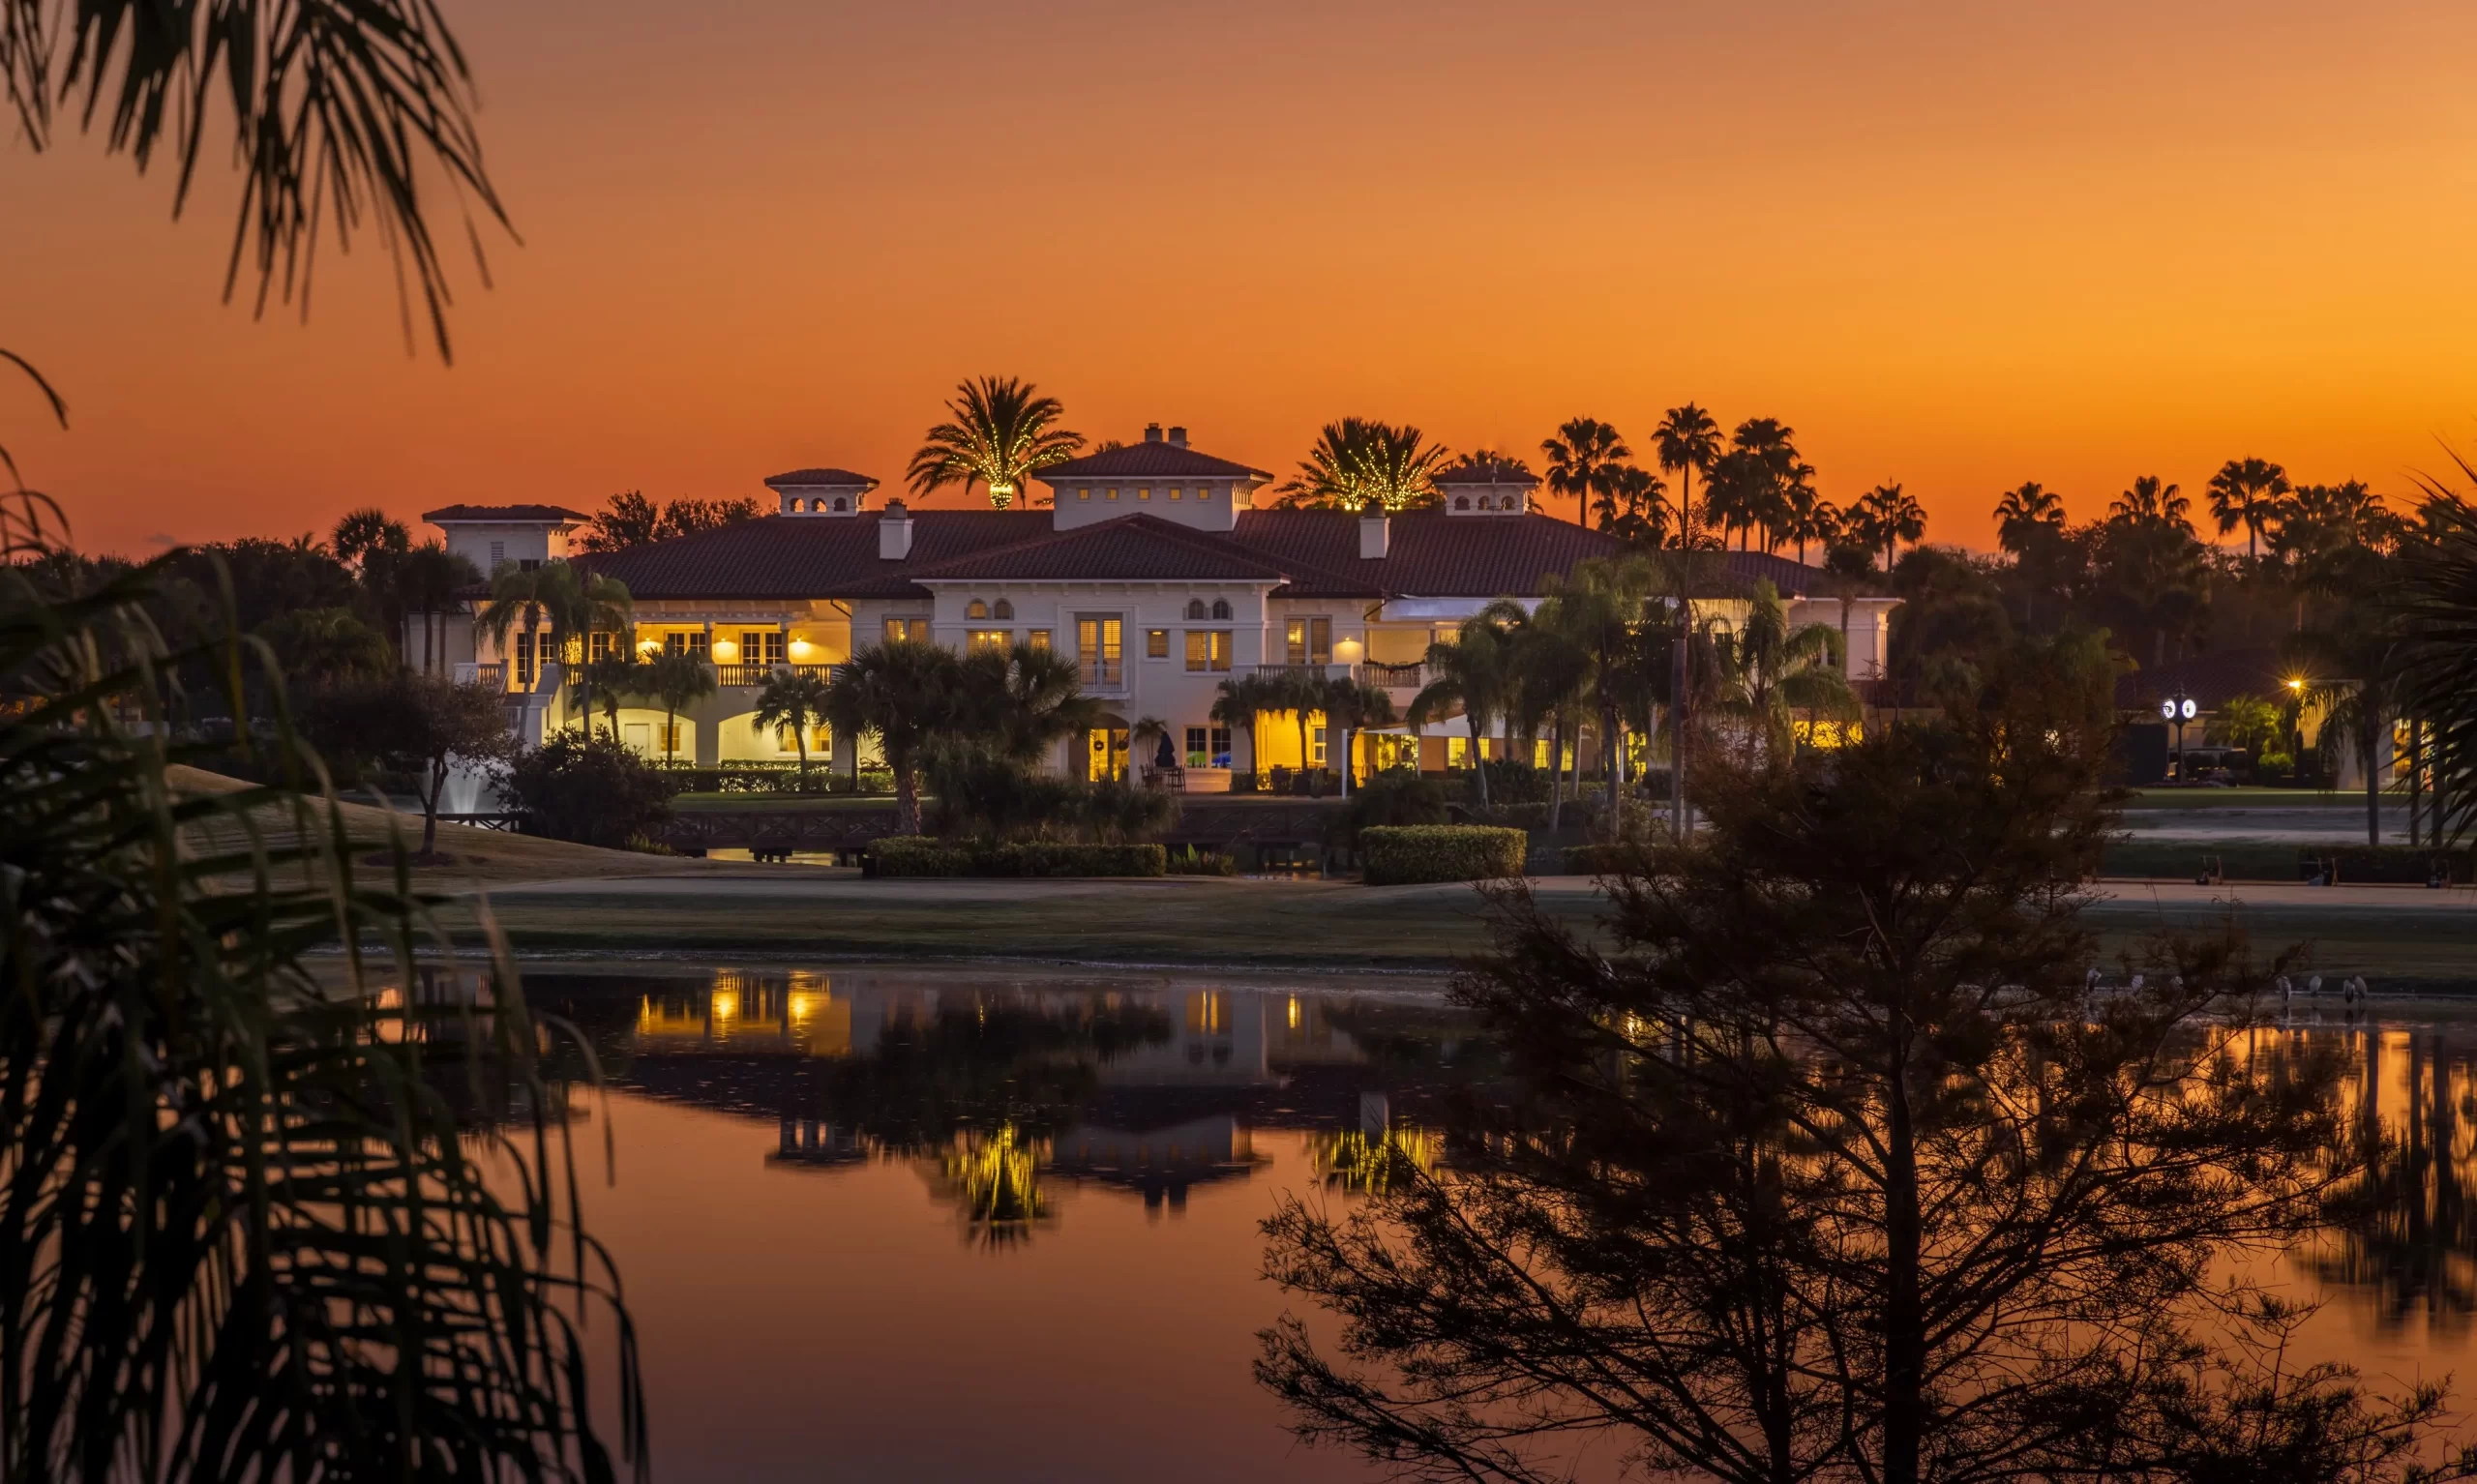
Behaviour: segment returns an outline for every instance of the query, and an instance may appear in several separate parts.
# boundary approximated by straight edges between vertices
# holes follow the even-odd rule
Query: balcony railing
[[[1371,662],[1358,666],[1358,677],[1363,683],[1388,690],[1403,689],[1418,690],[1425,684],[1424,665],[1418,662],[1402,664],[1384,664]]]
[[[1348,673],[1350,667],[1328,664],[1285,664],[1259,665],[1249,668],[1253,674],[1266,677],[1302,676],[1318,680]]]
[[[1080,660],[1080,682],[1087,689],[1115,691],[1122,689],[1124,685],[1122,660],[1119,658],[1087,655]]]
[[[823,664],[719,664],[715,666],[717,684],[724,687],[760,687],[776,673],[809,673],[829,679],[843,667]]]
[[[507,666],[503,661],[491,663],[461,664],[456,667],[456,680],[461,683],[478,684],[496,691],[505,691],[507,687]]]

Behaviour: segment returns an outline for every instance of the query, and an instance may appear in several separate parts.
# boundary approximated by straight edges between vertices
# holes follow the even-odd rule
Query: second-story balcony
[[[715,666],[717,685],[723,687],[760,687],[777,673],[812,673],[828,680],[843,667],[824,664],[719,664]]]
[[[1358,677],[1363,683],[1389,691],[1402,690],[1418,691],[1427,683],[1426,667],[1420,662],[1390,664],[1370,662],[1358,666]]]
[[[1123,661],[1118,656],[1085,655],[1079,661],[1079,680],[1083,689],[1090,692],[1119,693],[1125,691]]]

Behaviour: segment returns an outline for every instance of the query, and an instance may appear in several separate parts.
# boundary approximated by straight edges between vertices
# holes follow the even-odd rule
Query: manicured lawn
[[[923,880],[862,881],[852,873],[790,867],[741,870],[728,876],[549,882],[492,890],[494,917],[519,951],[576,954],[647,954],[697,959],[998,959],[1304,970],[1442,970],[1489,945],[1484,904],[1470,886],[1368,887],[1343,881],[1187,878],[1143,881]],[[2477,894],[2344,889],[2255,889],[2253,902],[2223,906],[2209,891],[2122,883],[2090,910],[2109,960],[2161,932],[2202,933],[2232,913],[2265,960],[2292,943],[2313,940],[2313,971],[2337,976],[2359,973],[2390,986],[2477,991]],[[1589,934],[1602,905],[1588,879],[1559,876],[1538,882],[1539,900],[1554,914]]]
[[[2237,787],[2153,788],[2134,789],[2124,807],[2134,811],[2287,808],[2364,808],[2364,796],[2361,790],[2327,791],[2310,788]]]

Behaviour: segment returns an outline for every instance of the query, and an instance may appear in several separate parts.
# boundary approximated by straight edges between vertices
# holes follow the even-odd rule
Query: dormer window
[[[1000,599],[995,605],[992,610],[992,617],[999,621],[1011,621],[1015,616],[1010,600]]]
[[[987,620],[990,615],[988,605],[981,600],[975,599],[969,603],[966,609],[966,618],[971,620]]]

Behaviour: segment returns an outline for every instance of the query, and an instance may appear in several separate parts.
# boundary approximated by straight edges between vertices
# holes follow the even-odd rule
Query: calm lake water
[[[1494,1081],[1493,1054],[1431,987],[1354,982],[868,969],[585,972],[543,966],[526,973],[532,1002],[575,1022],[604,1059],[617,1176],[587,1194],[589,1223],[616,1257],[642,1334],[658,1477],[667,1481],[948,1479],[1215,1481],[1371,1478],[1351,1456],[1298,1448],[1250,1377],[1256,1331],[1296,1304],[1261,1279],[1259,1223],[1285,1190],[1349,1202],[1370,1141],[1390,1139],[1421,1156],[1451,1089]],[[2348,1019],[2333,1006],[2311,1032],[2346,1037],[2371,1074],[2347,1089],[2358,1113],[2406,1141],[2382,1219],[2276,1264],[2297,1293],[2328,1297],[2307,1335],[2311,1350],[2398,1381],[2456,1370],[2477,1385],[2469,1356],[2477,1303],[2477,1018]],[[599,1169],[598,1136],[580,1149]]]

